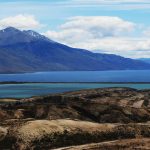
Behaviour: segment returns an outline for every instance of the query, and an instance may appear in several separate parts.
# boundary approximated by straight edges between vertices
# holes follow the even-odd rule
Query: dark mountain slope
[[[146,63],[149,63],[150,65],[150,58],[138,58],[140,59],[136,59],[142,61]]]
[[[11,27],[0,31],[0,73],[21,72],[46,71],[57,70],[114,70],[137,69],[150,69],[150,64],[137,60],[130,59],[119,56],[113,55],[93,53],[89,51],[80,49],[72,48],[62,44],[53,41],[31,30],[27,31],[21,31],[17,29]]]

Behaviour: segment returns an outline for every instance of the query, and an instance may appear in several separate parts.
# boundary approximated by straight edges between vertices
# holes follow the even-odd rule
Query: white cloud
[[[129,32],[133,30],[135,26],[135,24],[131,22],[123,20],[122,19],[118,17],[100,16],[93,17],[77,16],[79,17],[74,17],[69,19],[65,24],[61,25],[61,29],[66,30],[81,29],[79,30],[89,31],[92,35],[97,37],[110,36],[118,35],[126,32]]]
[[[132,58],[141,57],[150,57],[150,39],[146,38],[124,37],[105,37],[107,38],[99,39],[95,39],[84,42],[80,42],[73,45],[73,46],[82,48],[89,49],[99,52],[103,51],[102,52],[108,53],[121,55],[127,57],[134,57]]]
[[[143,32],[143,35],[147,37],[150,37],[150,27],[146,28]]]
[[[131,22],[127,21],[126,21],[118,17],[100,16],[92,17],[88,17],[78,16],[80,17],[75,17],[68,19],[68,21],[60,26],[59,28],[60,30],[56,32],[57,31],[52,31],[50,30],[45,33],[45,35],[55,40],[57,40],[61,42],[65,42],[71,44],[77,43],[80,41],[86,41],[87,39],[94,40],[99,39],[105,37],[117,36],[129,33],[134,30],[134,29],[136,26],[137,25]]]
[[[124,20],[118,17],[99,16],[95,17],[86,17],[80,16],[82,17],[74,17],[67,20],[67,22],[59,26],[59,31],[52,31],[50,30],[45,33],[44,34],[48,37],[59,42],[69,45],[74,47],[87,49],[92,51],[109,53],[121,55],[127,57],[131,57],[135,58],[140,57],[150,57],[150,39],[147,37],[141,37],[137,38],[132,36],[132,31],[138,27],[135,23]],[[146,32],[147,34],[150,29]]]
[[[10,26],[15,27],[19,29],[33,29],[41,27],[41,24],[37,21],[33,15],[23,15],[22,14],[15,16],[11,16],[0,20],[0,28],[5,28]]]

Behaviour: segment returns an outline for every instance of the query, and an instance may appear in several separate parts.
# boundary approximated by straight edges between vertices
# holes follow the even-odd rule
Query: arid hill
[[[96,143],[92,144],[88,144],[80,146],[72,146],[63,148],[55,149],[56,150],[117,150],[115,149],[120,150],[149,150],[150,148],[150,139],[148,138],[143,138],[141,139],[131,139],[119,140],[104,142]]]
[[[39,149],[46,150],[56,148],[72,146],[64,149],[104,149],[137,149],[141,150],[149,148],[150,136],[150,90],[142,90],[142,91],[129,88],[107,88],[103,89],[94,89],[50,95],[42,97],[34,97],[26,99],[15,100],[1,99],[0,103],[0,149],[19,149],[17,150]],[[84,144],[88,144],[89,145],[77,146],[72,145],[81,145]],[[91,143],[98,143],[96,144],[89,144]],[[115,141],[119,139],[119,142]]]

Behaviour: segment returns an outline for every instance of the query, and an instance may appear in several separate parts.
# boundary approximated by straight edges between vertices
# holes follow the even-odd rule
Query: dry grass
[[[36,139],[41,139],[45,136],[47,135],[51,135],[54,133],[63,133],[65,130],[71,133],[71,132],[74,133],[77,131],[88,132],[90,133],[98,131],[105,131],[110,130],[116,126],[112,124],[101,124],[84,121],[78,121],[72,120],[60,119],[58,120],[52,120],[50,121],[46,120],[42,120],[30,121],[28,122],[19,129],[18,130],[17,136],[23,141],[26,143],[33,141]]]
[[[150,139],[146,138],[143,138],[139,139],[131,139],[119,140],[104,142],[99,143],[87,144],[79,146],[73,146],[61,148],[55,149],[53,150],[134,150],[132,149],[137,150],[149,150],[150,148]]]
[[[4,128],[0,127],[0,141],[2,141],[5,137],[7,134],[7,128]]]
[[[17,102],[19,100],[13,99],[0,99],[0,103],[8,103]]]

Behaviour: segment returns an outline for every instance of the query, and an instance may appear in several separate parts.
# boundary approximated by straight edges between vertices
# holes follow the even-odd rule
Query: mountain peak
[[[8,32],[16,32],[21,31],[13,27],[8,27],[0,31],[5,32],[7,31]]]
[[[27,34],[33,37],[34,38],[43,40],[48,41],[53,43],[57,43],[48,38],[43,35],[42,35],[35,31],[31,30],[25,30],[23,31],[26,35]]]
[[[37,32],[36,32],[32,30],[26,30],[22,31],[26,34],[27,34],[35,38],[40,39],[44,39],[49,40],[49,39],[42,35]]]
[[[23,32],[28,34],[34,37],[38,37],[41,36],[40,34],[32,30],[24,30]]]
[[[2,30],[0,30],[0,45],[10,45],[18,43],[26,43],[38,41],[42,41],[54,43],[57,43],[53,41],[43,35],[42,35],[37,32],[30,30],[22,30],[24,31],[15,28],[13,27],[8,27]]]
[[[34,38],[28,35],[27,35],[22,31],[13,27],[8,27],[2,30],[0,30],[0,45],[12,45],[18,43],[23,43],[30,42],[34,40]]]

